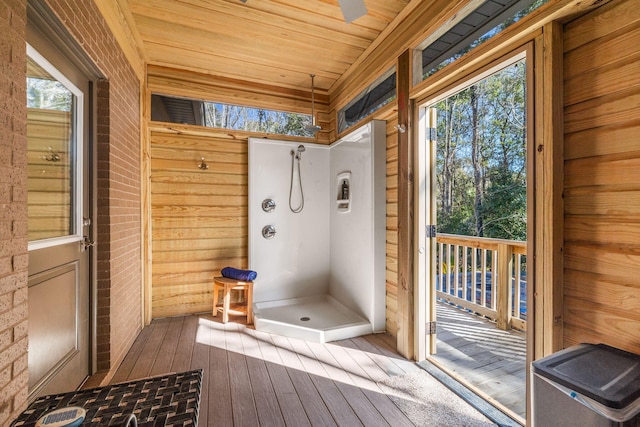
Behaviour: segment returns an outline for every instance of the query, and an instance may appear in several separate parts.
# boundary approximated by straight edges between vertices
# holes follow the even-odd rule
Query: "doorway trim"
[[[417,361],[427,360],[435,351],[437,337],[435,333],[436,317],[436,300],[435,269],[432,263],[437,246],[435,233],[428,237],[427,226],[436,223],[436,205],[429,196],[435,192],[436,141],[427,126],[430,119],[433,124],[433,110],[429,111],[427,106],[453,95],[525,58],[525,104],[527,192],[527,327],[526,336],[527,344],[526,367],[535,358],[534,343],[536,336],[540,339],[545,336],[544,331],[540,329],[535,314],[539,309],[538,304],[546,301],[536,285],[536,259],[534,251],[537,234],[535,230],[543,224],[536,217],[536,199],[542,196],[535,191],[539,186],[540,172],[535,171],[541,167],[536,163],[536,130],[540,123],[538,105],[536,101],[536,87],[541,88],[537,85],[536,64],[543,60],[536,48],[539,44],[537,39],[529,41],[474,70],[468,74],[431,93],[426,94],[415,100],[414,121],[418,127],[414,134],[416,139],[414,152],[416,177],[414,214],[415,218],[415,259],[414,264],[416,315],[416,343],[422,344],[416,346],[415,353]],[[525,390],[529,390],[529,373],[527,369]],[[530,412],[529,396],[527,391],[527,419]]]
[[[431,239],[426,237],[426,225],[434,224],[436,219],[436,210],[426,192],[432,193],[435,189],[430,170],[435,170],[435,141],[428,138],[426,125],[428,112],[426,106],[459,92],[479,81],[521,60],[526,58],[526,90],[527,184],[528,221],[527,242],[533,241],[535,235],[534,231],[535,223],[532,208],[535,188],[533,184],[535,173],[534,166],[530,159],[533,158],[535,117],[534,103],[535,89],[533,84],[534,62],[534,42],[531,41],[507,53],[450,84],[436,92],[427,94],[415,100],[414,121],[419,128],[414,133],[416,139],[414,156],[416,160],[415,166],[417,182],[415,186],[414,226],[416,231],[414,237],[416,244],[414,268],[416,312],[416,342],[423,344],[415,349],[417,362],[426,359],[435,349],[436,335],[428,332],[436,322],[435,303],[435,273],[427,264],[436,250],[435,234]],[[535,306],[533,290],[535,286],[535,276],[529,276],[531,285],[527,289],[528,311],[531,315],[526,340],[533,339],[531,332],[535,323],[533,317]],[[527,273],[534,271],[534,257],[527,257]],[[428,164],[423,160],[428,153]]]

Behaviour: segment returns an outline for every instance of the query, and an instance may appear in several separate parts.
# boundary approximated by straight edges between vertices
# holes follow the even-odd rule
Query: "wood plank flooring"
[[[493,322],[455,308],[440,301],[437,305],[437,352],[432,357],[432,361],[451,373],[457,378],[476,389],[482,394],[506,408],[522,422],[526,416],[526,341],[524,333],[515,330],[503,331],[496,328]]]
[[[391,399],[376,384],[393,376],[414,372],[422,368],[395,353],[393,340],[389,335],[377,334],[325,344],[311,343],[256,331],[237,323],[222,324],[219,319],[205,315],[157,319],[142,331],[114,376],[112,383],[137,379],[154,375],[200,368],[204,369],[199,420],[199,426],[409,426],[414,425]]]
[[[422,368],[396,353],[394,339],[386,334],[371,335],[324,344],[312,343],[257,331],[238,323],[222,324],[219,318],[204,315],[158,319],[143,329],[111,381],[115,383],[174,372],[204,368],[199,420],[199,426],[409,426],[414,425],[377,384],[395,376],[414,373]],[[438,304],[438,351],[433,361],[510,410],[512,415],[525,417],[525,348],[524,333],[496,330],[492,323],[444,304]]]

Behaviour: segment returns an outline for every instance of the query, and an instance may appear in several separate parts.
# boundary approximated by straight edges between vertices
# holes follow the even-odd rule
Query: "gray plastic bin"
[[[640,356],[602,344],[581,344],[566,349],[532,363],[531,369],[532,405],[533,427],[575,426],[586,427],[612,426],[640,427]]]

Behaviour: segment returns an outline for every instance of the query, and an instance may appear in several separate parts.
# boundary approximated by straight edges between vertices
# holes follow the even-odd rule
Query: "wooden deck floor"
[[[409,426],[414,425],[381,389],[377,383],[390,377],[421,369],[417,365],[404,359],[394,351],[391,337],[381,334],[366,336],[323,345],[262,333],[235,323],[222,324],[219,320],[210,316],[191,316],[155,320],[142,331],[111,382],[115,383],[172,372],[204,368],[199,420],[199,426],[250,426],[257,425],[278,426],[331,425],[354,426]]]
[[[462,381],[475,388],[489,400],[493,399],[519,417],[522,422],[526,416],[526,344],[525,333],[516,331],[503,331],[496,328],[494,323],[453,307],[440,301],[437,305],[437,353],[432,357],[433,361]]]
[[[151,376],[200,368],[204,369],[199,421],[199,426],[306,426],[410,426],[414,424],[387,393],[384,384],[398,380],[397,376],[404,375],[415,378],[418,371],[425,373],[418,365],[397,354],[394,339],[382,333],[324,344],[311,343],[256,331],[239,323],[222,324],[218,318],[204,315],[158,319],[142,331],[112,379],[112,384]],[[488,386],[506,395],[524,393],[524,388],[515,391],[500,386],[505,379],[494,359],[509,363],[509,379],[519,378],[519,360],[524,357],[524,347],[510,334],[504,337],[500,332],[487,336],[481,320],[473,316],[465,320],[454,308],[440,307],[438,322],[439,350],[435,360],[446,368],[461,375],[469,382]],[[494,349],[491,341],[497,338],[506,343],[508,348]],[[484,367],[485,371],[466,371],[467,367]],[[468,339],[480,338],[472,343]]]

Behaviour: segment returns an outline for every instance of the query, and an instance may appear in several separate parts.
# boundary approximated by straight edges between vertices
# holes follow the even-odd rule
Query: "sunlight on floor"
[[[392,366],[383,366],[390,364],[385,357],[342,345],[329,343],[321,344],[260,332],[241,324],[231,323],[224,324],[204,318],[200,318],[196,334],[197,343],[253,357],[271,363],[302,370],[329,379],[347,383],[354,382],[360,387],[373,391],[380,392],[377,382],[387,379],[395,374],[400,374],[401,370]],[[369,370],[380,373],[372,379],[364,372]],[[274,350],[281,357],[274,357]],[[380,364],[384,367],[376,363],[376,358]]]

